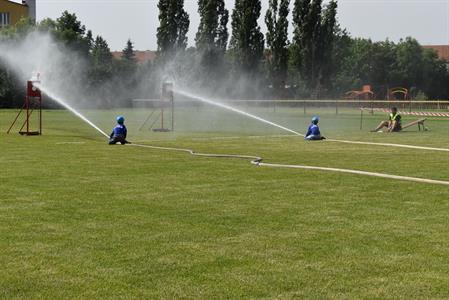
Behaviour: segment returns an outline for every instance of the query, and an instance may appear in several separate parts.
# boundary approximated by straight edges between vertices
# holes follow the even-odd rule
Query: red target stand
[[[25,99],[24,103],[7,132],[8,135],[12,129],[19,119],[23,112],[25,115],[25,119],[22,125],[19,130],[19,134],[29,136],[38,135],[42,135],[42,94],[39,88],[34,85],[41,82],[38,80],[28,80],[27,83],[27,90]],[[36,118],[32,118],[33,112],[37,111],[37,125],[33,125],[38,127],[37,130],[32,130],[32,123],[34,123]]]

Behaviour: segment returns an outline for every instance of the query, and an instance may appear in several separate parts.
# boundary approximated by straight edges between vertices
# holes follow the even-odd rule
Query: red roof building
[[[153,62],[156,57],[156,52],[147,50],[148,51],[135,51],[135,58],[138,64],[139,63],[145,63],[149,61]],[[120,51],[116,51],[112,52],[113,57],[117,59],[121,59],[122,55],[122,52]]]
[[[427,48],[434,49],[437,53],[440,59],[445,60],[448,64],[449,62],[449,45],[427,45],[422,47]]]

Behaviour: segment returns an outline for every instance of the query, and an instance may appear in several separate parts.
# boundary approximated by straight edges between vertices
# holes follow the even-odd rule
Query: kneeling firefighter
[[[126,140],[127,134],[127,129],[124,123],[125,120],[123,116],[119,116],[115,119],[117,120],[117,124],[114,128],[110,136],[109,143],[109,145],[115,145],[113,144],[121,143],[122,145],[126,144],[130,144],[130,142]]]
[[[304,138],[306,140],[321,140],[325,139],[325,137],[321,135],[320,130],[318,125],[319,119],[319,117],[318,116],[314,116],[312,119],[311,124],[309,127],[307,132]]]

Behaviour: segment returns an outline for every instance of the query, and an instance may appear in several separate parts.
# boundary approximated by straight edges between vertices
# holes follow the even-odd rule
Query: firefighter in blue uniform
[[[323,136],[321,136],[320,130],[318,124],[319,120],[319,116],[315,116],[312,118],[312,122],[308,129],[308,130],[304,138],[306,140],[322,140],[326,138]]]
[[[125,120],[123,116],[118,116],[116,120],[117,120],[117,124],[114,128],[112,133],[111,133],[109,141],[109,145],[113,145],[117,143],[121,143],[122,145],[131,143],[126,140],[127,134],[127,129],[124,123]]]

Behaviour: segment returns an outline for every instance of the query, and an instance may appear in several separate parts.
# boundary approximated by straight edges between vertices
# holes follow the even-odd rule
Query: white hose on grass
[[[334,142],[350,144],[369,145],[380,146],[391,147],[404,148],[420,150],[437,151],[445,152],[449,152],[449,148],[440,148],[432,147],[420,146],[401,144],[384,143],[370,142],[353,141],[345,140],[330,139],[326,139],[325,141],[330,142]]]
[[[136,144],[127,144],[130,146],[153,149],[160,150],[184,152],[197,156],[219,158],[234,158],[251,160],[252,164],[257,166],[277,168],[289,168],[320,171],[344,173],[360,175],[383,178],[397,180],[421,183],[443,185],[449,185],[449,181],[445,181],[421,178],[403,176],[356,170],[335,168],[311,166],[299,165],[277,164],[267,163],[263,163],[261,157],[256,156],[223,154],[215,154],[197,153],[190,149],[181,148],[163,147],[146,145]]]

